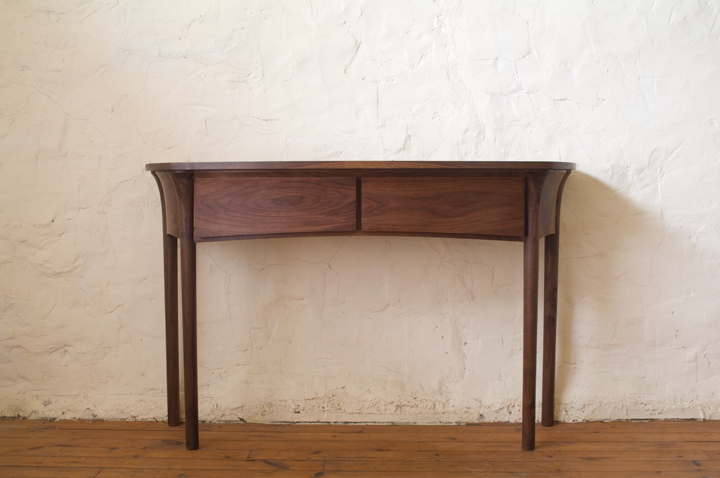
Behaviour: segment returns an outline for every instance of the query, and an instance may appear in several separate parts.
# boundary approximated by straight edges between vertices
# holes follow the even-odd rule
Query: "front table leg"
[[[536,367],[537,357],[537,317],[539,258],[539,240],[537,235],[529,234],[526,238],[524,244],[524,295],[523,320],[524,324],[523,331],[523,382],[522,405],[522,449],[527,450],[533,450],[535,446]]]
[[[197,361],[197,336],[196,301],[196,246],[192,238],[186,236],[181,241],[181,262],[182,296],[183,342],[185,406],[185,417],[186,449],[191,450],[198,449],[199,445],[198,426],[198,384]]]

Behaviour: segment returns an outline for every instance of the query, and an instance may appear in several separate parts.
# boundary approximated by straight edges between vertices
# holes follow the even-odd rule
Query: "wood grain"
[[[544,267],[543,353],[542,398],[542,413],[541,422],[543,426],[549,427],[554,424],[555,381],[556,361],[557,310],[558,304],[559,252],[560,214],[562,193],[566,181],[570,173],[566,172],[557,187],[554,210],[551,215],[554,222],[551,233],[545,236]]]
[[[278,233],[305,233],[339,231],[353,232],[356,228],[356,179],[351,177],[325,178],[197,178],[195,182],[195,241],[225,236],[264,235]]]
[[[523,449],[533,450],[535,441],[535,400],[537,353],[538,239],[556,231],[563,178],[576,166],[572,163],[532,162],[356,162],[160,163],[146,165],[158,181],[162,197],[165,240],[166,299],[168,339],[168,394],[169,424],[177,423],[173,339],[177,282],[173,265],[178,249],[172,237],[179,238],[182,279],[186,445],[188,449],[198,449],[197,348],[195,242],[252,238],[342,234],[355,235],[418,235],[524,241],[523,425],[522,432]],[[544,373],[544,402],[548,404],[542,423],[551,424],[554,374]],[[556,279],[551,270],[545,281],[551,293]],[[556,261],[552,238],[548,262]],[[546,323],[551,327],[554,323],[551,317]],[[553,365],[549,358],[546,364],[548,369]],[[555,337],[549,332],[545,340]]]
[[[525,200],[523,179],[518,177],[493,177],[459,178],[436,177],[432,178],[377,178],[373,177],[362,179],[362,230],[366,232],[393,232],[469,234],[511,236],[523,236],[525,227],[524,208]]]
[[[271,162],[253,161],[241,162],[202,162],[172,163],[146,163],[146,171],[225,171],[234,170],[238,171],[317,170],[402,170],[448,170],[452,169],[465,170],[575,170],[575,164],[566,162],[507,161],[275,161]]]
[[[557,173],[553,171],[531,171],[526,174],[527,223],[524,241],[523,282],[523,381],[522,404],[522,446],[524,450],[533,450],[535,446],[535,414],[537,359],[538,300],[539,248],[539,232],[544,213],[543,203],[542,199],[549,179]]]
[[[167,394],[168,423],[171,427],[180,425],[179,362],[178,296],[177,244],[179,232],[179,215],[175,193],[174,185],[168,183],[168,187],[172,187],[173,193],[167,200],[163,188],[162,176],[169,180],[168,173],[159,173],[153,172],[152,174],[156,181],[160,192],[163,224],[164,281],[166,356],[166,372]],[[174,214],[175,230],[175,236],[169,233],[169,214]],[[168,200],[175,205],[173,212],[168,211]]]
[[[185,422],[186,449],[198,449],[199,444],[198,421],[198,401],[197,334],[196,279],[196,245],[193,238],[193,209],[194,197],[193,190],[194,178],[192,173],[173,173],[172,180],[177,196],[180,224],[180,270],[182,292],[183,368],[184,382]]]
[[[176,174],[165,171],[152,172],[158,184],[161,196],[161,202],[163,214],[163,223],[164,233],[180,239],[181,233],[181,221],[179,200],[175,182]],[[186,175],[189,173],[180,173]]]
[[[167,390],[168,426],[180,426],[180,398],[179,389],[180,385],[179,350],[178,305],[178,267],[177,238],[165,233],[164,242],[164,277],[165,299],[165,327],[166,349],[166,374]]]
[[[652,422],[568,423],[538,430],[536,452],[528,453],[517,448],[518,424],[482,424],[471,426],[316,425],[244,424],[199,424],[204,437],[202,448],[191,453],[178,446],[183,440],[182,431],[156,422],[108,422],[0,420],[0,477],[264,477],[270,475],[283,478],[346,477],[384,478],[389,477],[467,477],[472,476],[544,478],[628,478],[658,476],[676,478],[720,477],[720,421],[656,421]]]
[[[564,171],[552,171],[544,174],[534,173],[530,173],[528,177],[539,176],[543,177],[543,183],[540,187],[540,196],[538,199],[538,233],[541,238],[547,235],[555,233],[556,221],[556,216],[559,211],[557,206],[559,195],[561,198],[561,186],[566,178],[568,173]]]

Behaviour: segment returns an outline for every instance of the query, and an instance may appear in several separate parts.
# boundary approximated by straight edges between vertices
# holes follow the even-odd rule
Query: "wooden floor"
[[[528,452],[520,450],[520,429],[518,425],[416,426],[200,424],[200,450],[185,451],[183,428],[155,422],[107,422],[0,420],[0,477],[160,477],[228,477],[335,478],[346,477],[399,478],[462,477],[470,476],[547,478],[564,477],[612,478],[629,477],[720,477],[720,421],[665,421],[559,424],[551,428],[538,427],[536,451]]]

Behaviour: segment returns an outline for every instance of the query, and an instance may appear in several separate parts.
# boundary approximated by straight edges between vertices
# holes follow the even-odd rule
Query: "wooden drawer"
[[[422,177],[377,178],[368,177],[362,179],[362,207],[361,222],[363,231],[393,233],[425,233],[473,235],[523,236],[525,227],[525,192],[524,179],[520,177]]]
[[[351,232],[356,230],[356,179],[352,177],[298,178],[244,178],[200,177],[195,179],[194,214],[194,234],[196,242],[226,237],[327,232]]]

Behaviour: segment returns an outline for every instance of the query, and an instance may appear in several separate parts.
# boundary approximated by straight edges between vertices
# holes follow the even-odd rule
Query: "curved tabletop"
[[[534,161],[273,161],[269,162],[261,161],[245,161],[241,162],[190,162],[150,163],[146,165],[146,171],[222,171],[253,170],[301,170],[305,169],[320,170],[419,170],[526,170],[576,170],[576,163],[562,162]]]

